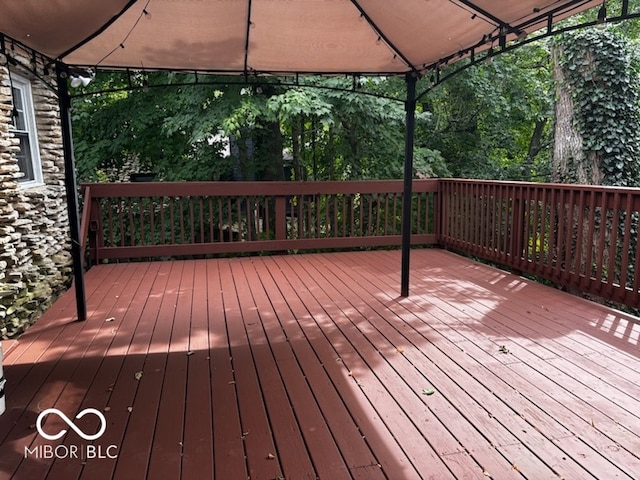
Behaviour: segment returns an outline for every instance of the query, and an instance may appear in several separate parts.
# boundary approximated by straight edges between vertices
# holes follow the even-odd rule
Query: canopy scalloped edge
[[[0,0],[0,34],[10,43],[17,43],[48,58],[68,65],[106,69],[168,70],[240,75],[335,74],[389,75],[412,73],[419,75],[463,58],[472,58],[484,51],[505,49],[507,43],[542,29],[551,30],[556,22],[600,4],[601,0],[520,0],[516,1],[474,0],[214,0],[104,0],[100,2],[81,0],[59,0],[52,2],[37,0]]]

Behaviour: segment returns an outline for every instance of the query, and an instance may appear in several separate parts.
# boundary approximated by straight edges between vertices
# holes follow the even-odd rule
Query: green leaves
[[[517,179],[529,179],[534,175],[547,171],[550,156],[549,139],[553,98],[549,58],[546,43],[540,42],[522,47],[512,53],[497,56],[489,62],[477,65],[450,79],[433,90],[425,98],[423,110],[433,112],[432,117],[423,123],[416,138],[427,148],[440,151],[445,159],[450,175],[468,178]],[[530,147],[535,138],[535,146]]]
[[[640,150],[640,110],[638,106],[638,79],[632,68],[631,59],[625,38],[611,30],[587,29],[563,36],[561,42],[563,55],[561,63],[570,86],[576,111],[574,113],[576,127],[583,140],[583,148],[587,157],[591,154],[596,155],[604,176],[603,183],[611,185],[637,185],[640,168],[637,154]]]

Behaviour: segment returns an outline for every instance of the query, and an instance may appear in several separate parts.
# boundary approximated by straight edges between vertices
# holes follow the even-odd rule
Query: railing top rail
[[[542,189],[551,189],[564,190],[598,192],[616,192],[636,195],[640,195],[640,188],[629,187],[609,186],[578,184],[545,183],[531,182],[503,181],[495,180],[479,180],[451,178],[442,178],[437,180],[441,183],[448,183],[482,185],[492,185],[508,187],[509,186],[526,187]]]
[[[229,195],[233,196],[256,195],[301,195],[367,193],[394,193],[401,192],[403,188],[403,180],[373,180],[371,181],[309,181],[231,182],[133,182],[111,183],[89,183],[81,185],[83,189],[90,185],[92,197],[96,198],[105,197],[137,197],[160,196],[188,196]],[[438,179],[421,179],[413,181],[413,192],[436,192],[438,188]]]

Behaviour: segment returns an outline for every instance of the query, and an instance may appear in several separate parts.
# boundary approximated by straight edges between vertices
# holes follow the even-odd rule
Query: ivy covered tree
[[[610,29],[593,28],[567,34],[554,44],[553,57],[557,96],[555,116],[555,139],[553,169],[553,180],[568,183],[580,183],[625,186],[638,186],[640,169],[640,117],[637,73],[633,68],[628,43],[623,36]]]

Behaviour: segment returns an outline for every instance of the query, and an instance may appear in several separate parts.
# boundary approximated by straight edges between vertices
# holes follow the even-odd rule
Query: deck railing
[[[88,239],[88,257],[92,263],[108,259],[116,259],[219,254],[250,252],[389,246],[401,245],[402,181],[304,182],[208,182],[83,184],[84,208],[82,226],[84,238]],[[419,180],[414,183],[413,204],[413,244],[434,244],[437,240],[437,180]]]
[[[637,240],[640,205],[640,189],[570,185],[497,182],[493,181],[441,180],[439,192],[442,219],[440,242],[444,246],[504,265],[517,271],[530,273],[570,289],[591,294],[638,308],[640,304],[640,254]]]
[[[353,181],[349,182],[241,182],[88,184],[83,186],[85,206],[82,219],[83,238],[88,239],[86,255],[91,263],[112,259],[189,256],[254,252],[394,246],[401,245],[402,181]],[[412,206],[412,244],[439,245],[547,279],[561,286],[640,308],[640,254],[637,237],[640,214],[640,189],[570,185],[441,179],[414,180]]]

